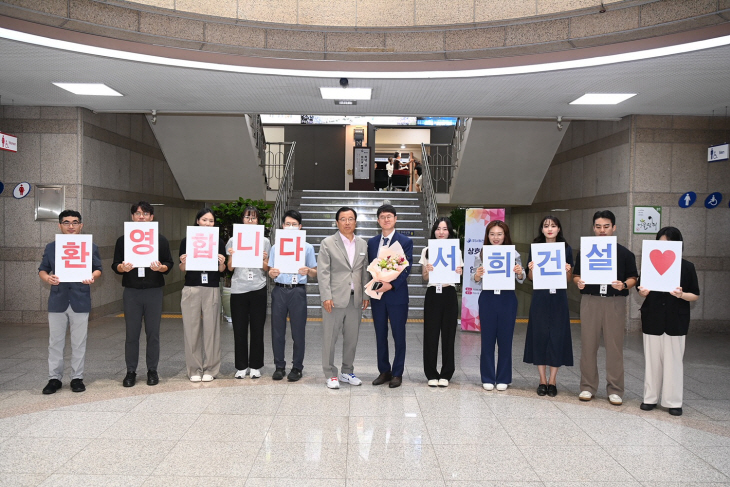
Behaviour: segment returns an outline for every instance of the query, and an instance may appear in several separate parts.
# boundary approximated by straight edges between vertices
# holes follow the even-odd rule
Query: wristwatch
[[[623,289],[628,289],[626,281],[623,281]]]

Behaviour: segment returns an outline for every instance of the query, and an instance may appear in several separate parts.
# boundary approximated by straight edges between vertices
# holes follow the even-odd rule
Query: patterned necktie
[[[388,246],[388,243],[390,238],[383,238],[383,246],[386,247]]]

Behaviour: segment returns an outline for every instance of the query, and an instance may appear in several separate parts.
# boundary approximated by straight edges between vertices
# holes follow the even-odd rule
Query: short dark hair
[[[383,204],[378,208],[376,213],[376,217],[378,217],[383,213],[391,213],[395,216],[397,216],[396,210],[395,207],[389,204]]]
[[[149,202],[145,201],[140,201],[131,206],[130,214],[134,214],[138,209],[138,208],[142,208],[142,211],[145,212],[149,213],[154,216],[154,208]]]
[[[297,220],[298,224],[302,225],[302,218],[300,213],[296,210],[291,209],[285,212],[282,218],[282,224],[284,223],[286,218],[289,217],[294,219]]]
[[[78,211],[72,210],[67,210],[69,209],[62,211],[59,215],[59,223],[62,223],[64,218],[69,217],[77,217],[79,222],[82,222],[82,218],[80,213]]]
[[[609,210],[602,210],[596,212],[593,217],[593,223],[595,224],[596,220],[599,219],[609,219],[611,222],[612,226],[615,226],[615,221],[616,219],[614,213]]]
[[[209,213],[213,215],[213,216],[215,220],[215,215],[212,209],[208,207],[205,207],[198,211],[196,215],[195,220],[195,225],[198,226],[198,222],[202,216],[203,216]]]
[[[357,213],[354,208],[348,207],[341,207],[336,213],[335,221],[339,220],[339,217],[342,212],[346,212],[349,211],[353,212],[355,219],[357,219]]]
[[[485,230],[484,242],[482,243],[485,245],[492,245],[489,239],[489,233],[492,228],[497,227],[501,228],[504,233],[504,238],[503,245],[512,245],[510,233],[508,225],[503,221],[499,220],[495,220],[490,222],[487,226]]]
[[[656,236],[656,240],[660,240],[661,236],[666,236],[667,240],[672,241],[676,241],[683,242],[683,238],[681,233],[679,229],[671,226],[667,226],[660,229]]]

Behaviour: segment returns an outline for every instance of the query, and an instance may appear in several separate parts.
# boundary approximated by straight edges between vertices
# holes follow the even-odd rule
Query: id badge
[[[550,294],[556,294],[556,289],[550,289]]]
[[[607,284],[602,284],[604,285],[600,285],[600,294],[605,295],[607,294]]]
[[[495,290],[493,291],[495,295],[497,295],[501,294],[501,290]]]
[[[247,274],[247,279],[248,281],[252,281],[254,278],[254,274],[252,270],[249,270]]]
[[[298,283],[298,279],[297,274],[292,274],[291,280],[291,284],[293,285],[297,285]]]
[[[442,288],[443,288],[442,284],[436,284],[436,293],[440,294],[441,292],[442,294]]]
[[[138,269],[138,277],[144,278],[145,276],[145,268],[141,267],[139,268]]]
[[[201,275],[201,283],[204,284],[208,284],[208,273],[206,272],[202,272]]]

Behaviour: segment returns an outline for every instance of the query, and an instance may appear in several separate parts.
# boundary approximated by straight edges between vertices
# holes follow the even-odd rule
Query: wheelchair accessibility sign
[[[708,209],[712,209],[717,207],[722,201],[723,196],[721,192],[716,192],[711,194],[706,198],[705,203],[705,207]]]

